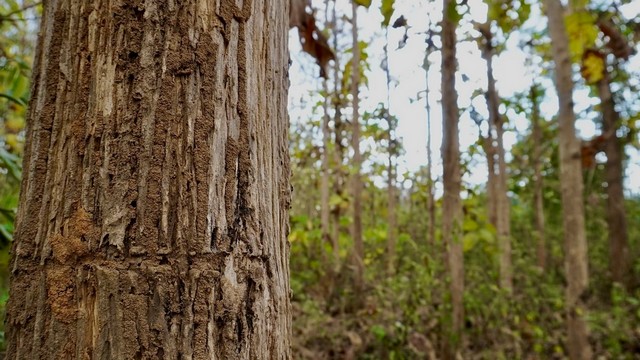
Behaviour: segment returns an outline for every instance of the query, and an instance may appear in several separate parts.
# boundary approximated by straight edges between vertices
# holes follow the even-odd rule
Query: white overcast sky
[[[441,1],[411,0],[396,0],[393,20],[403,14],[410,25],[408,42],[402,49],[391,51],[389,61],[392,80],[391,111],[399,120],[397,135],[402,138],[405,155],[399,159],[400,175],[406,170],[413,171],[426,164],[426,141],[427,133],[425,104],[423,96],[416,102],[417,94],[425,89],[426,77],[422,67],[425,50],[424,34],[429,22],[436,24],[441,18]],[[499,95],[507,99],[517,93],[527,92],[534,78],[547,90],[547,97],[541,105],[542,114],[549,120],[557,111],[558,106],[551,79],[539,76],[537,70],[526,66],[527,54],[519,48],[520,37],[516,33],[507,40],[507,50],[502,52],[493,62]],[[361,39],[368,42],[369,63],[372,70],[368,73],[369,85],[361,90],[361,112],[374,109],[378,103],[386,101],[386,78],[380,67],[383,51],[384,37],[380,24],[382,18],[378,11],[380,0],[374,0],[370,10],[359,9],[359,24]],[[486,65],[473,41],[463,41],[473,30],[464,20],[458,32],[458,50],[459,70],[457,76],[458,103],[462,110],[473,103],[480,114],[487,117],[486,106],[482,97],[472,98],[474,90],[486,87]],[[302,53],[295,30],[291,31],[290,42],[292,63],[291,70],[290,106],[291,122],[308,121],[311,115],[308,105],[320,99],[310,97],[321,88],[317,67],[307,54]],[[440,99],[440,53],[436,50],[430,55],[431,64],[429,75],[432,128],[432,148],[434,163],[434,176],[440,176],[442,172],[440,149],[442,134],[442,123]],[[626,191],[635,194],[640,193],[640,152],[628,147],[627,152],[631,158],[627,167],[626,180]],[[465,111],[461,116],[460,131],[460,145],[463,152],[478,139],[478,128]],[[516,141],[516,135],[528,134],[529,120],[510,113],[510,124],[516,130],[505,132],[505,145],[508,150]],[[485,161],[478,157],[479,162],[473,167],[473,171],[464,175],[464,180],[474,185],[486,182],[487,173]],[[598,99],[590,98],[588,88],[576,88],[574,95],[577,112],[598,103]],[[486,6],[482,0],[468,0],[473,20],[481,23],[486,21]],[[576,125],[579,137],[589,138],[598,133],[596,124],[590,119],[578,121]],[[532,8],[532,19],[525,24],[527,28],[544,30],[546,23],[535,4]],[[640,0],[622,7],[624,15],[629,19],[640,16]],[[389,34],[390,49],[396,49],[404,34],[404,29],[390,29]],[[628,68],[640,71],[640,55],[635,55],[629,60]],[[341,12],[350,17],[350,2],[344,0]],[[324,9],[324,1],[313,0],[314,5],[319,9]],[[319,27],[323,23],[324,10],[317,13]],[[462,73],[468,77],[467,81],[462,81]],[[351,40],[349,35],[342,42]]]

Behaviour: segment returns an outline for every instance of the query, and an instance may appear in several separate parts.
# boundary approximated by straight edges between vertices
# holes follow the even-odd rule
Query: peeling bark
[[[32,100],[29,112],[23,180],[11,269],[11,297],[8,304],[7,357],[14,359],[205,359],[289,359],[290,315],[287,229],[290,198],[286,100],[288,83],[287,54],[288,1],[220,1],[193,0],[178,2],[160,0],[101,2],[58,1],[46,1],[34,69]]]

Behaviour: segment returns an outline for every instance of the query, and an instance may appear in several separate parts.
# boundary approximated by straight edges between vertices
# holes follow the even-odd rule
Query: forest
[[[630,0],[318,0],[226,1],[68,1],[2,0],[0,10],[0,358],[15,359],[274,359],[640,359],[640,3]]]

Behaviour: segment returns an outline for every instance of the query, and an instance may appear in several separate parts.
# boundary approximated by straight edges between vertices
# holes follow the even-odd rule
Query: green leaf
[[[8,171],[10,176],[14,177],[15,179],[20,180],[21,178],[21,172],[20,159],[15,155],[10,153],[3,148],[0,148],[0,166],[5,167]]]
[[[4,240],[5,242],[9,242],[13,241],[13,236],[12,232],[9,228],[9,224],[0,224],[0,239]]]
[[[394,4],[395,0],[382,0],[381,9],[380,7],[381,13],[384,19],[382,23],[385,27],[389,26],[390,20],[394,12]]]
[[[374,325],[373,327],[372,325],[371,332],[374,334],[378,340],[382,340],[386,335],[386,331],[383,326],[378,325]]]
[[[358,5],[366,7],[364,8],[369,8],[372,2],[371,0],[352,0]]]
[[[565,17],[566,30],[569,38],[569,47],[573,62],[578,62],[582,57],[584,52],[588,49],[594,47],[598,32],[593,15],[586,11],[580,11],[578,12],[573,12]]]
[[[479,227],[477,222],[472,219],[468,218],[465,218],[463,222],[463,230],[466,232],[471,232],[477,230],[478,228]]]
[[[4,98],[17,104],[22,106],[26,106],[26,103],[22,100],[6,93],[0,93],[0,98]]]
[[[457,4],[456,1],[450,0],[448,4],[447,13],[447,19],[452,22],[456,24],[462,19],[462,15],[458,12],[457,8]]]
[[[466,233],[463,238],[463,252],[467,252],[474,248],[477,243],[479,239],[477,233],[473,232],[469,232],[471,233]]]

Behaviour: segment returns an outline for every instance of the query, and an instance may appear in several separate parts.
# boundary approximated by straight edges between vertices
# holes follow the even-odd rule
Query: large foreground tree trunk
[[[583,296],[589,285],[586,233],[585,226],[583,196],[583,184],[580,151],[580,143],[575,134],[575,116],[572,99],[573,87],[571,63],[569,55],[568,39],[564,23],[564,9],[559,0],[545,0],[544,4],[547,17],[552,46],[553,57],[555,65],[555,85],[559,101],[559,134],[560,176],[562,200],[565,256],[565,273],[567,285],[566,292],[566,313],[568,336],[568,347],[570,358],[574,360],[590,359],[592,355],[591,349],[588,339],[588,330],[585,318],[586,312]]]
[[[287,146],[288,117],[286,113],[288,1],[237,1],[223,0],[80,2],[46,1],[34,70],[34,88],[29,116],[20,209],[13,252],[11,286],[7,322],[8,359],[288,359],[290,331],[287,228],[290,186]]]

